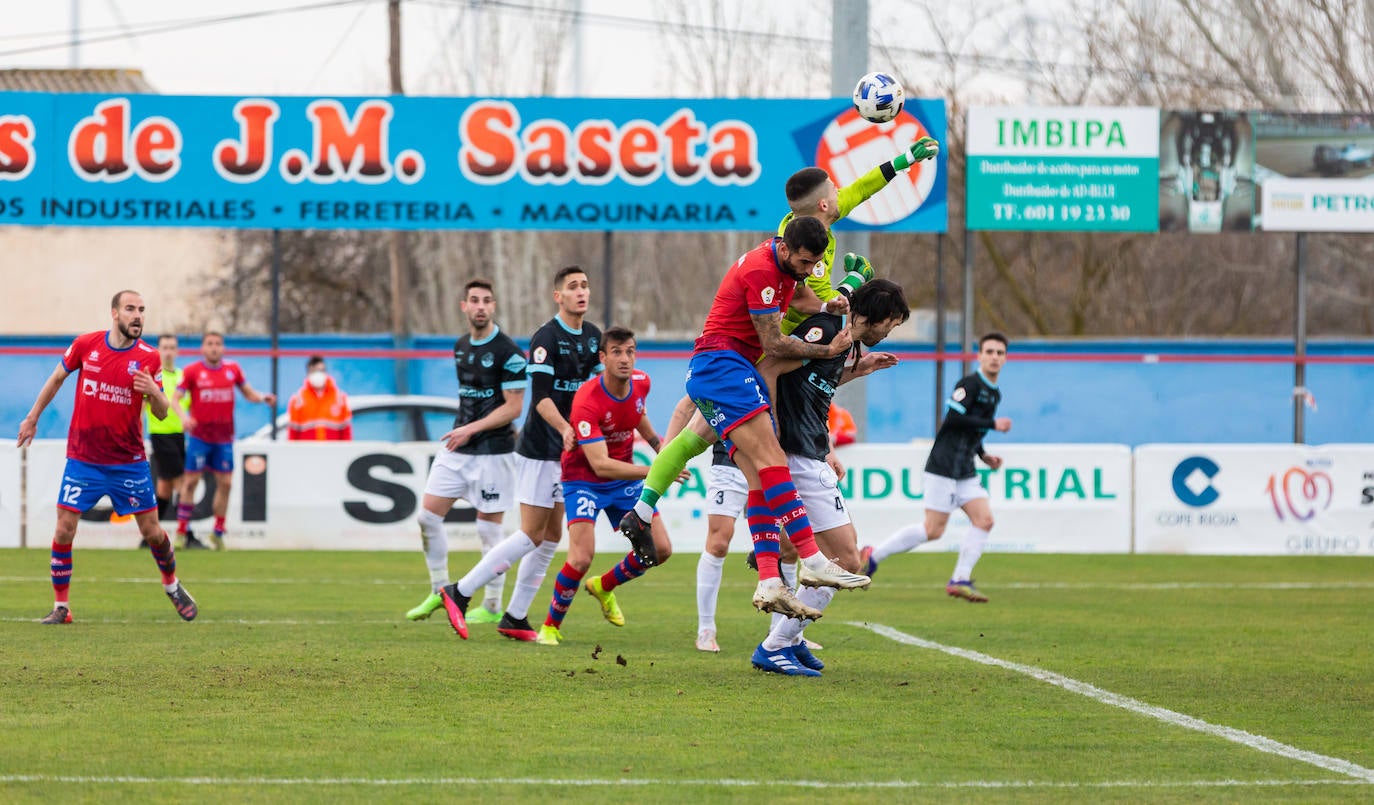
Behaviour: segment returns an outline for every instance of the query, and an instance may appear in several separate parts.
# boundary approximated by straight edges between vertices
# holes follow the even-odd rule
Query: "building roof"
[[[124,68],[103,68],[99,69],[0,69],[0,90],[65,93],[141,94],[155,94],[156,90],[145,78],[141,70]]]

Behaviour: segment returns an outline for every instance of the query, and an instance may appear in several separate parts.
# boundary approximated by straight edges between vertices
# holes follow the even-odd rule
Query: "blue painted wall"
[[[1013,432],[989,437],[1002,442],[1111,442],[1132,445],[1155,442],[1291,442],[1293,365],[1259,360],[1293,354],[1291,344],[1272,341],[1174,341],[1086,342],[1027,341],[1015,343],[1000,382],[1004,396],[1001,413],[1014,419]],[[1312,364],[1307,368],[1307,383],[1319,406],[1306,414],[1307,443],[1374,442],[1374,343],[1310,343],[1309,355],[1315,358],[1341,356],[1367,359],[1372,363]],[[868,441],[901,442],[933,436],[934,363],[926,359],[911,359],[868,379]],[[0,356],[6,380],[0,387],[0,436],[10,439],[71,338],[0,336]],[[352,395],[393,393],[396,386],[391,358],[337,357],[333,353],[391,349],[390,336],[284,336],[281,348],[325,354],[340,385]],[[642,342],[640,365],[656,382],[648,411],[660,431],[680,393],[690,345],[682,342]],[[411,361],[411,392],[447,396],[454,394],[455,380],[448,360],[437,358]],[[270,358],[237,356],[235,351],[267,349],[268,338],[229,338],[225,354],[242,364],[251,384],[263,391],[270,389]],[[70,415],[74,383],[70,379],[40,421],[39,438],[63,438]],[[269,422],[268,407],[240,401],[236,412],[238,433],[245,436]],[[305,356],[280,359],[280,389],[283,397],[293,393],[303,380]],[[448,351],[452,337],[423,337],[412,341],[413,349]],[[1170,362],[1172,356],[1224,355],[1236,359],[1228,362]],[[198,357],[198,340],[182,338],[182,366]],[[942,400],[959,376],[959,362],[947,362]],[[893,352],[929,353],[928,344],[887,344]],[[1161,362],[1143,362],[1129,356],[1161,355]],[[37,354],[14,354],[15,349],[37,349]],[[1102,358],[1082,361],[1086,352]]]

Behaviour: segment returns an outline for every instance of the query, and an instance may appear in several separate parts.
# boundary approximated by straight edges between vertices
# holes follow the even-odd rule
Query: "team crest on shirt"
[[[956,387],[952,394],[952,399],[957,402],[962,401],[966,395],[966,390],[962,387]]]
[[[544,363],[548,353],[544,347],[540,346],[535,349],[532,356],[535,363]]]
[[[641,398],[637,398],[635,402],[636,412],[643,415],[645,408],[644,400]]]
[[[494,357],[492,353],[484,353],[480,360],[482,367],[487,368],[491,368],[494,364]]]
[[[772,287],[767,287],[762,290],[761,294],[762,300],[765,305],[770,305],[773,303],[775,296],[775,289]]]
[[[140,369],[140,365],[138,360],[128,361],[127,370],[130,375],[135,375]]]
[[[812,271],[812,275],[817,278],[824,277],[827,269],[827,267],[824,261],[818,261]]]
[[[818,326],[813,326],[808,330],[804,336],[805,341],[813,343],[817,342],[823,337],[823,330]]]
[[[578,423],[578,433],[584,438],[589,437],[591,428],[590,423],[584,420]]]

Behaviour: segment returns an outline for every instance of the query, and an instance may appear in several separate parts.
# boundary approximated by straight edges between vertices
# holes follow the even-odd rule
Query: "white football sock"
[[[922,524],[912,524],[904,527],[895,532],[886,540],[879,545],[875,546],[871,557],[874,562],[879,563],[892,555],[907,552],[928,541],[928,536]]]
[[[461,594],[470,598],[475,592],[497,576],[503,574],[516,562],[526,555],[535,550],[536,546],[523,532],[517,531],[494,546],[482,558],[458,583],[458,590]]]
[[[433,593],[438,593],[441,588],[449,583],[448,572],[448,540],[442,516],[433,513],[426,509],[421,508],[418,518],[422,539],[422,546],[429,573]]]
[[[787,563],[779,562],[779,568],[780,574],[786,586],[795,592],[797,588],[797,563]]]
[[[548,568],[551,563],[558,546],[558,541],[549,540],[541,543],[521,560],[517,573],[515,588],[506,609],[506,613],[517,620],[526,617],[529,609],[543,582]]]
[[[771,629],[769,635],[763,642],[763,647],[770,652],[799,643],[803,629],[813,621],[785,617]],[[805,586],[797,595],[798,599],[809,606],[822,611],[828,606],[836,591],[832,588],[826,587],[814,588]]]
[[[700,556],[697,568],[697,596],[699,629],[716,629],[715,618],[719,590],[723,574],[724,557],[718,557],[703,551]]]
[[[971,580],[972,571],[982,554],[989,537],[989,531],[982,529],[970,527],[961,546],[957,563],[951,581],[967,581]]]
[[[504,536],[501,524],[493,521],[478,519],[476,523],[476,529],[482,546],[481,550],[484,557],[494,547],[501,542]],[[498,575],[486,585],[486,591],[483,606],[492,611],[500,611],[505,585],[505,577],[503,573]]]

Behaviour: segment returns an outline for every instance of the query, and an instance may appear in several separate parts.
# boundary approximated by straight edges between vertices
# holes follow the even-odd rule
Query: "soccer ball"
[[[884,123],[893,120],[902,110],[904,103],[904,90],[898,81],[889,74],[881,72],[872,72],[865,75],[858,81],[853,94],[854,107],[863,118],[873,123]]]

